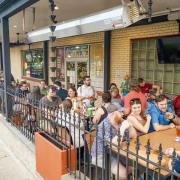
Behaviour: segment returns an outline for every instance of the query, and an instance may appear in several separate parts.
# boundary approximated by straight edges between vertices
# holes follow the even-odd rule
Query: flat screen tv
[[[157,47],[158,63],[161,64],[175,64],[180,63],[180,36],[173,36],[171,37],[165,37],[157,39]]]

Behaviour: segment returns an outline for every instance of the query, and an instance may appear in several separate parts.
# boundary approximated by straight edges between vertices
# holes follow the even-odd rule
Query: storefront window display
[[[77,45],[75,46],[65,47],[65,53],[66,71],[66,85],[68,89],[71,86],[73,86],[77,88],[81,86],[83,84],[82,80],[84,76],[89,74],[89,45]]]
[[[89,58],[89,50],[88,45],[84,45],[78,46],[79,45],[75,46],[65,47],[65,58]]]
[[[26,77],[31,78],[44,79],[44,66],[43,53],[43,49],[33,49],[29,50],[23,51],[21,53],[22,58],[23,72],[23,76]]]

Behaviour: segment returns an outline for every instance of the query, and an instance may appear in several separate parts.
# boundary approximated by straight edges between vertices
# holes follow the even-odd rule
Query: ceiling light
[[[72,21],[65,23],[57,25],[56,30],[60,30],[65,29],[72,27],[76,27],[76,26],[80,25],[80,20],[76,20]]]
[[[49,28],[44,28],[46,29],[43,29],[29,33],[28,32],[28,37],[36,36],[44,34],[49,33],[51,32]]]
[[[54,9],[57,10],[60,8],[57,6],[56,5]]]
[[[94,15],[86,17],[81,19],[81,24],[86,24],[99,21],[104,20],[108,20],[106,19],[112,18],[110,19],[116,18],[120,16],[121,16],[123,9],[123,7],[119,7],[121,8],[113,9],[113,10],[102,13],[101,13]]]
[[[12,26],[15,28],[17,28],[17,25]]]

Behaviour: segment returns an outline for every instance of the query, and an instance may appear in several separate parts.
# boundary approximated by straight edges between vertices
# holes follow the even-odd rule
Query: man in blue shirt
[[[56,89],[56,94],[60,97],[62,101],[64,101],[68,95],[68,91],[67,90],[62,88],[62,85],[60,81],[58,80],[56,80],[54,84],[54,86],[55,86],[57,90]]]
[[[155,100],[155,104],[150,111],[151,119],[151,123],[150,127],[149,132],[156,131],[164,130],[172,128],[176,127],[175,126],[175,124],[180,124],[180,118],[179,118],[173,113],[171,108],[169,106],[168,108],[167,99],[164,95],[158,95]]]

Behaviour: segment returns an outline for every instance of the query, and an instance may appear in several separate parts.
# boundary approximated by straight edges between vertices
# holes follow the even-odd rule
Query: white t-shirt
[[[78,95],[78,96],[83,97],[85,97],[94,96],[95,94],[94,88],[91,86],[81,85],[83,86],[79,87],[77,91]],[[90,105],[90,100],[88,99],[84,99],[83,101],[86,105],[88,108]]]
[[[65,113],[63,112],[59,112],[58,114],[58,118],[56,119],[58,123],[60,126],[68,128],[69,131],[71,135],[73,143],[73,146],[74,144],[76,148],[84,146],[84,142],[83,138],[84,130],[83,131],[84,126],[82,121],[81,120],[79,125],[79,116],[76,114],[75,113],[75,117],[73,113],[68,114],[67,113],[65,118]],[[80,125],[80,133],[79,131],[79,127]],[[80,138],[80,142],[79,140]]]

